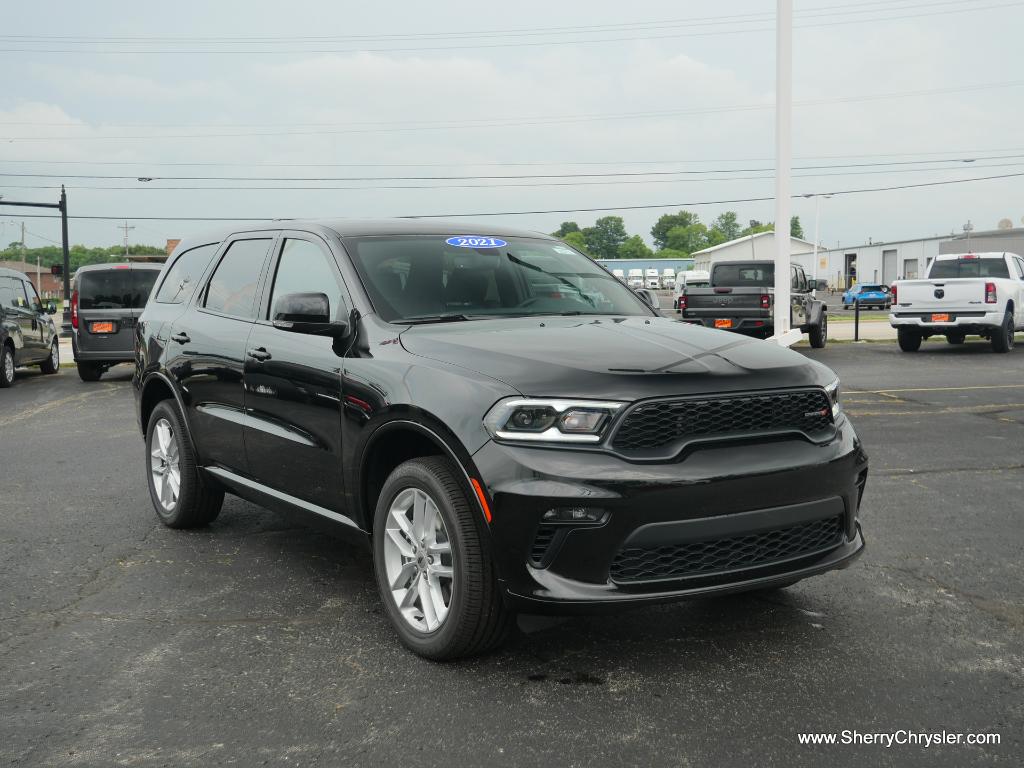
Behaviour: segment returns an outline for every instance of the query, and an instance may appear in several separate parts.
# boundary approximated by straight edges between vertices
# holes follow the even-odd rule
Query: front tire
[[[5,343],[0,348],[0,388],[7,388],[12,385],[15,377],[15,362],[13,349],[10,345]]]
[[[910,329],[900,328],[897,330],[898,338],[898,343],[901,350],[905,352],[916,352],[920,348],[922,341],[922,337],[920,333]]]
[[[1005,315],[1003,322],[999,329],[995,330],[992,336],[991,341],[993,351],[997,353],[1006,353],[1012,350],[1014,345],[1014,335],[1015,331],[1013,314],[1008,310]]]
[[[51,375],[59,372],[59,348],[58,343],[55,339],[52,344],[49,356],[40,366],[42,373]]]
[[[381,598],[390,620],[402,643],[418,655],[435,660],[447,660],[484,652],[502,643],[515,618],[503,601],[485,536],[484,521],[476,505],[470,502],[453,462],[439,456],[408,460],[393,471],[384,484],[376,507],[373,536],[374,566]]]
[[[206,484],[199,474],[192,448],[183,427],[183,420],[175,402],[171,400],[164,400],[155,407],[149,418],[146,435],[146,470],[151,500],[158,517],[163,524],[171,528],[192,528],[206,526],[219,515],[225,493]]]

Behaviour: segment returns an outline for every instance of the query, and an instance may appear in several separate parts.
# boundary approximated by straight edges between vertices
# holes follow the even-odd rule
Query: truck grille
[[[815,438],[826,436],[832,432],[834,425],[829,399],[823,390],[803,390],[777,393],[759,393],[707,398],[690,398],[641,404],[628,411],[612,440],[612,447],[621,452],[642,452],[674,446],[682,447],[683,443],[693,439],[743,436],[792,431],[800,432]]]
[[[739,536],[655,547],[623,547],[615,556],[610,571],[611,580],[620,583],[666,580],[698,576],[710,576],[737,570],[769,565],[799,557],[822,553],[840,544],[843,536],[842,515],[783,528]]]

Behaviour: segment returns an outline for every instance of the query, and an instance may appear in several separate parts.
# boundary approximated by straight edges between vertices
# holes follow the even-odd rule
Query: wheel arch
[[[168,376],[162,372],[154,371],[148,375],[142,385],[139,403],[139,418],[141,432],[145,435],[150,416],[158,403],[168,399],[173,399],[177,404],[186,435],[186,436],[194,452],[195,447],[186,413],[185,405],[179,393]]]
[[[472,480],[479,475],[469,453],[448,429],[427,414],[404,415],[381,424],[367,439],[358,456],[354,478],[356,483],[355,506],[362,529],[372,533],[377,502],[385,481],[395,467],[410,459],[436,455],[445,456],[455,464],[463,482],[463,490],[485,520],[489,515],[477,493]]]

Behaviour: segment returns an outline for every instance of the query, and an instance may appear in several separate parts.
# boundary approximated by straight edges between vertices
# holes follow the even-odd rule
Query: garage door
[[[896,272],[897,264],[897,252],[894,248],[893,250],[886,250],[882,252],[883,261],[882,282],[886,284],[890,283],[898,277]]]

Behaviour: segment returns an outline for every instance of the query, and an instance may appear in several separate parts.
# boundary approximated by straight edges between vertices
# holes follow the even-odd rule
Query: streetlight
[[[815,198],[815,221],[814,234],[813,255],[812,276],[816,283],[817,280],[818,258],[819,227],[820,213],[820,199],[831,199],[832,194],[805,194],[805,198]]]

